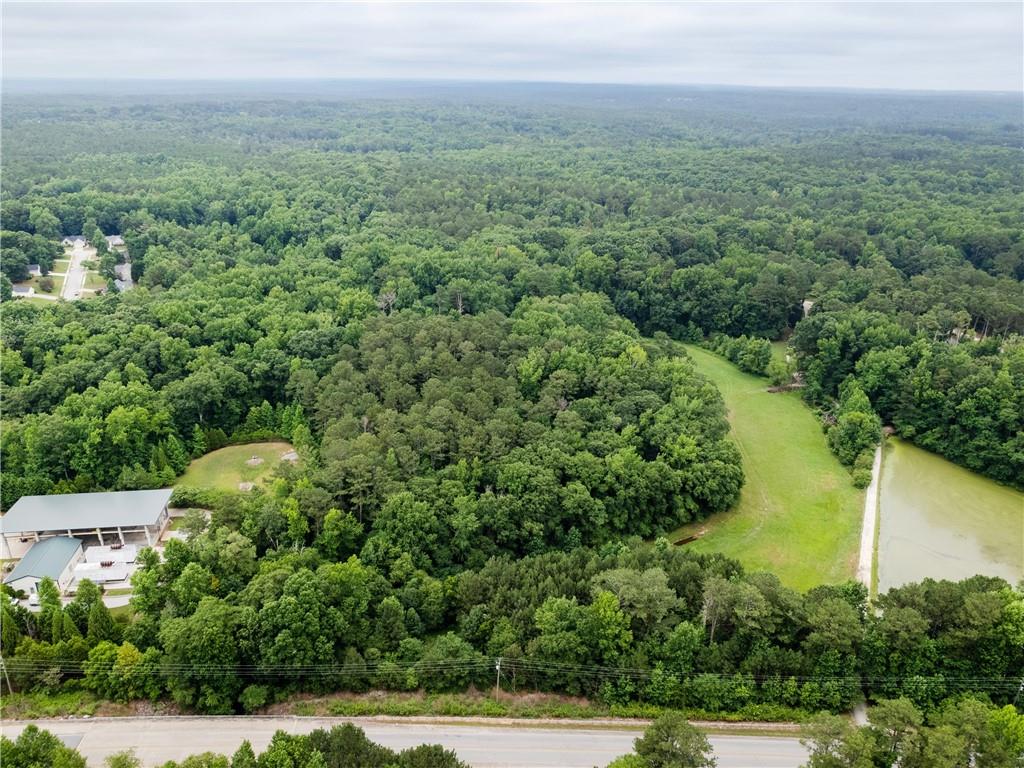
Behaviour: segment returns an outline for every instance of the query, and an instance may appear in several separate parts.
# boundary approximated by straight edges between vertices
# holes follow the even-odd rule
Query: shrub
[[[250,714],[266,705],[269,698],[269,690],[267,686],[259,685],[248,685],[242,692],[238,700],[246,713]]]

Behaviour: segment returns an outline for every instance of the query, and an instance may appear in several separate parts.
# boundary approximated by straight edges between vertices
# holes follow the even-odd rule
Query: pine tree
[[[106,605],[100,600],[93,604],[89,613],[87,635],[87,643],[92,647],[103,641],[118,642],[119,638],[118,629]]]
[[[232,756],[231,763],[231,768],[257,768],[258,763],[253,749],[249,741],[245,740]]]
[[[170,434],[163,443],[164,451],[169,465],[177,475],[185,470],[189,462],[189,456],[184,446],[175,434]]]
[[[197,458],[203,455],[207,452],[207,444],[206,437],[199,425],[195,424],[193,428],[189,447],[192,458]]]

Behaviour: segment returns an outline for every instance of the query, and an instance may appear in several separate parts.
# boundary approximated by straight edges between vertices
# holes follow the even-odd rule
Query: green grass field
[[[239,491],[239,483],[248,482],[259,484],[268,478],[280,461],[283,454],[294,449],[288,442],[267,442],[229,446],[212,452],[193,461],[178,481],[176,485],[231,491]],[[247,463],[254,455],[264,461],[254,467]]]
[[[107,287],[107,280],[104,278],[97,272],[91,270],[86,272],[86,277],[84,287],[88,289],[102,289]]]
[[[724,359],[705,350],[687,345],[686,350],[699,370],[717,385],[727,405],[733,436],[742,454],[746,480],[739,503],[729,511],[677,530],[672,540],[705,531],[699,540],[685,546],[700,551],[718,551],[741,561],[750,570],[768,570],[777,574],[785,585],[802,589],[825,583],[835,583],[855,576],[864,493],[852,487],[848,473],[829,450],[816,415],[803,404],[798,393],[767,393],[767,380],[744,373]]]
[[[51,307],[56,306],[56,302],[52,300],[41,298],[37,296],[30,297],[20,297],[16,299],[18,301],[36,305],[42,307]]]

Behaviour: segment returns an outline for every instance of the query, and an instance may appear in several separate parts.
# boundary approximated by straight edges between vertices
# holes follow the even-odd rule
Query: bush
[[[853,465],[853,469],[864,469],[870,471],[872,469],[874,460],[874,453],[870,450],[864,450],[859,453],[856,458]]]
[[[47,293],[51,293],[54,289],[55,286],[53,278],[49,276],[44,276],[39,279],[38,283],[40,290]]]
[[[184,486],[174,488],[169,504],[170,507],[179,508],[202,509],[211,509],[216,505],[222,493],[213,490]]]
[[[866,488],[871,482],[872,474],[870,469],[857,468],[852,471],[852,482],[855,488],[862,489]]]
[[[242,692],[239,697],[239,701],[246,713],[250,714],[266,705],[269,698],[269,687],[261,685],[248,685]]]

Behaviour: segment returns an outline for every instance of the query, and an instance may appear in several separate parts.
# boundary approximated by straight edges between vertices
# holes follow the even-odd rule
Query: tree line
[[[803,594],[784,587],[769,573],[746,573],[739,564],[718,555],[697,555],[667,544],[618,543],[515,558],[495,557],[478,567],[442,577],[424,570],[409,551],[382,565],[372,558],[378,547],[353,516],[330,511],[320,526],[302,513],[308,502],[299,483],[287,498],[254,497],[219,508],[206,528],[198,514],[191,519],[189,541],[169,540],[162,561],[149,549],[141,555],[142,567],[133,578],[132,620],[112,620],[95,587],[85,582],[69,605],[63,608],[52,582],[40,587],[40,614],[15,606],[3,607],[3,651],[12,682],[21,689],[57,691],[63,685],[82,685],[113,701],[170,697],[180,706],[208,713],[251,711],[296,692],[362,691],[371,688],[452,692],[494,685],[496,661],[501,658],[501,685],[508,690],[537,690],[593,697],[609,705],[636,702],[706,713],[744,712],[751,717],[783,717],[796,711],[843,711],[861,699],[905,697],[929,711],[951,697],[973,693],[1004,704],[1017,694],[1024,650],[1018,642],[1024,595],[1001,580],[980,576],[957,583],[930,580],[888,591],[870,610],[865,589],[855,583],[817,587]],[[271,526],[286,532],[308,528],[304,545],[259,537]]]

